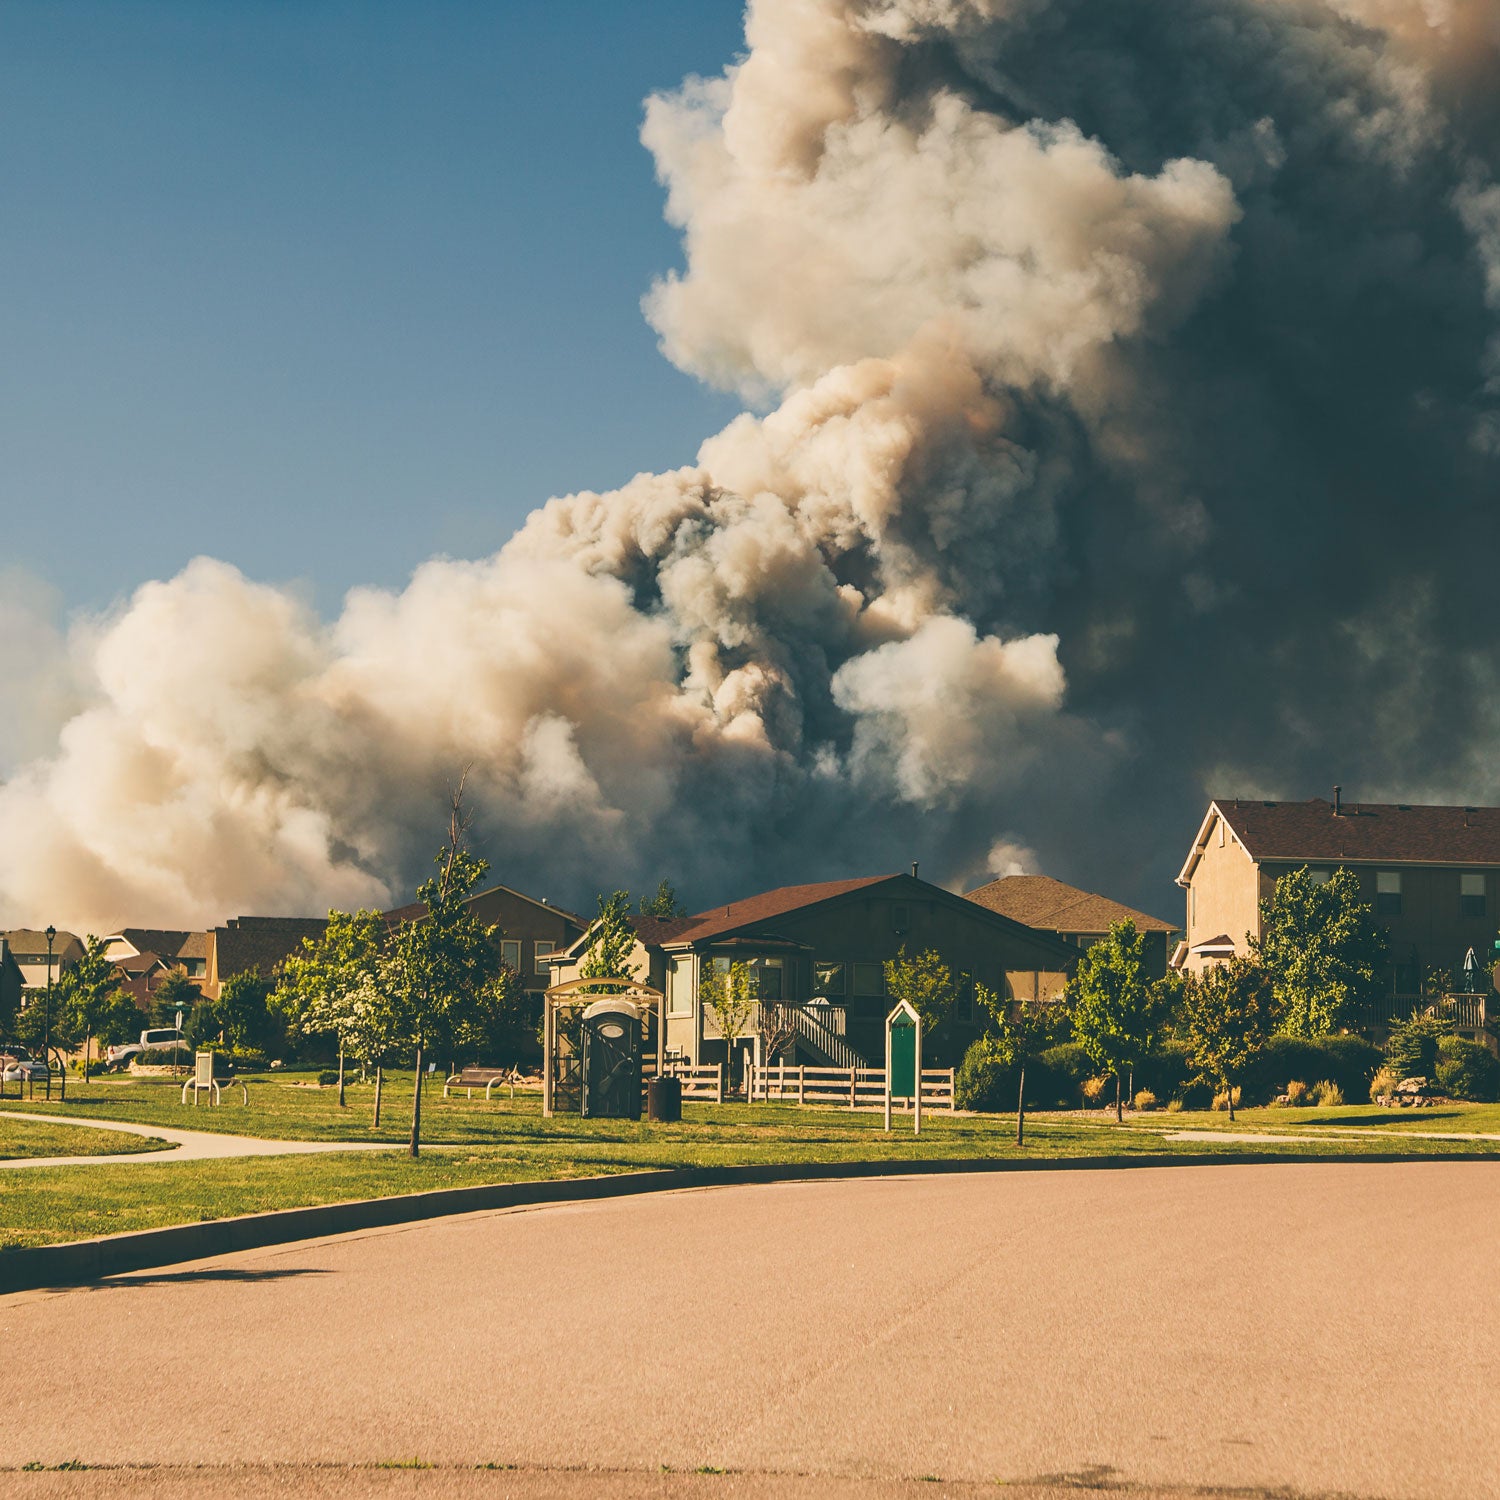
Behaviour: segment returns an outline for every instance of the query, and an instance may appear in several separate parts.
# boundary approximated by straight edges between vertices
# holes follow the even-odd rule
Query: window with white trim
[[[521,963],[522,943],[518,940],[502,940],[500,946],[502,962],[518,975],[521,971]]]

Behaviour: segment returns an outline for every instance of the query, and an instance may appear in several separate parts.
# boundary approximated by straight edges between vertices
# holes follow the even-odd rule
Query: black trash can
[[[647,1112],[649,1121],[680,1122],[682,1115],[682,1084],[680,1079],[668,1075],[650,1079],[647,1088]]]

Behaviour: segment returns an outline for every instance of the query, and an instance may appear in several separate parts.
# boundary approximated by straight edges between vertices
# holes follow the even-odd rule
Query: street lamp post
[[[47,1069],[46,1096],[50,1101],[51,1073],[51,1048],[50,1033],[52,1013],[52,975],[53,947],[56,935],[56,928],[50,924],[45,931],[47,942],[47,982],[44,1023],[45,1027],[44,1059]]]

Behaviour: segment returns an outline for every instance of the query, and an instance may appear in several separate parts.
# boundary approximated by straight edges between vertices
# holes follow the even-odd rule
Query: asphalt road
[[[1251,1494],[1500,1497],[1500,1164],[1452,1163],[1208,1167],[1011,1174],[746,1187],[478,1215],[241,1254],[71,1291],[0,1296],[0,1464],[161,1465],[79,1473],[0,1473],[0,1491],[19,1496],[245,1494],[728,1496],[775,1493],[881,1500],[935,1493],[1009,1481],[1015,1494]]]

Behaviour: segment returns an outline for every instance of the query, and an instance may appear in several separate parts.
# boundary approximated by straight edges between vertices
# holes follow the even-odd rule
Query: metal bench
[[[506,1069],[471,1066],[462,1069],[445,1080],[442,1097],[448,1098],[452,1088],[465,1088],[468,1097],[472,1099],[474,1087],[484,1087],[486,1100],[491,1099],[493,1089],[497,1084],[508,1085],[511,1099],[515,1099],[515,1086],[522,1079],[519,1071],[514,1067]]]

